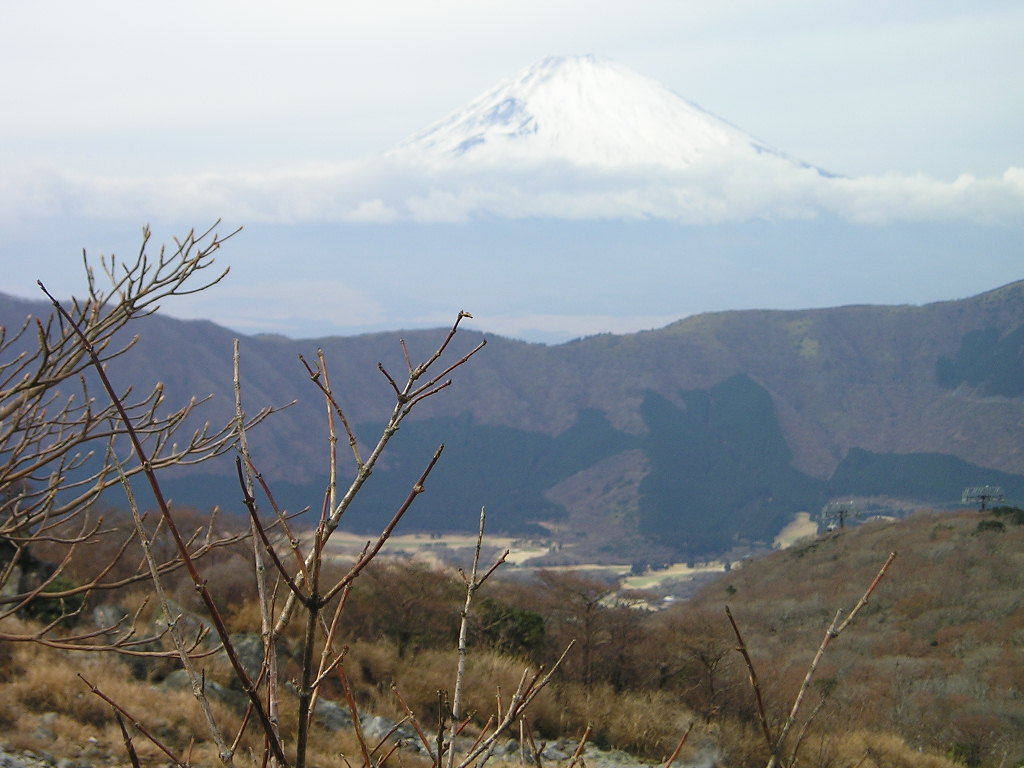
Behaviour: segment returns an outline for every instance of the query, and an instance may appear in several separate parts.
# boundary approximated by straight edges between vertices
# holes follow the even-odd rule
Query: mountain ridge
[[[999,483],[1024,500],[1024,396],[989,391],[1008,378],[1024,379],[1024,280],[968,298],[916,306],[855,305],[828,309],[719,312],[693,316],[656,330],[624,335],[600,334],[551,347],[498,337],[456,376],[453,396],[430,398],[403,429],[362,508],[354,508],[348,521],[356,528],[372,529],[380,511],[421,472],[424,451],[442,441],[449,444],[432,493],[424,495],[408,525],[425,530],[473,528],[481,503],[493,511],[495,529],[533,536],[554,524],[562,539],[592,548],[673,549],[694,556],[767,541],[798,511],[816,512],[832,495],[894,498],[912,506],[937,504],[958,486]],[[249,435],[255,461],[288,508],[317,507],[326,471],[322,404],[296,357],[323,348],[342,406],[364,439],[390,408],[389,390],[376,364],[399,371],[405,364],[399,337],[416,357],[433,349],[447,331],[438,329],[292,341],[281,337],[240,337],[243,396],[248,408],[297,402]],[[202,416],[214,423],[233,417],[231,346],[236,334],[205,321],[180,321],[158,315],[138,321],[139,347],[111,364],[112,375],[139,388],[159,378],[169,405],[214,392]],[[181,503],[233,505],[230,461],[203,466],[203,477],[167,478]],[[49,305],[0,296],[0,324],[20,328],[27,307],[48,316]],[[452,342],[451,354],[462,354],[487,335],[461,330]],[[990,339],[979,364],[965,349],[979,333]],[[572,531],[571,521],[589,519],[588,532]]]

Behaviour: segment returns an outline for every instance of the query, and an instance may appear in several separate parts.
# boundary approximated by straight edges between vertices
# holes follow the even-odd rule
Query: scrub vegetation
[[[333,378],[322,351],[296,365],[322,399],[328,437],[323,449],[330,482],[314,503],[315,528],[303,527],[281,510],[248,449],[247,434],[272,412],[268,407],[247,418],[237,345],[235,418],[219,429],[177,434],[201,402],[167,407],[160,388],[140,397],[109,376],[105,361],[131,352],[130,326],[162,300],[216,283],[201,279],[222,241],[212,232],[189,235],[170,250],[104,266],[112,287],[102,290],[89,271],[87,299],[67,305],[53,299],[54,314],[0,339],[0,534],[0,726],[10,748],[37,750],[96,764],[425,766],[469,768],[489,761],[578,764],[590,748],[617,748],[665,765],[696,759],[731,766],[884,766],[1019,765],[1024,759],[1020,706],[1023,513],[1018,510],[916,516],[896,524],[877,521],[817,538],[730,571],[685,603],[666,606],[585,572],[510,569],[485,546],[486,512],[480,510],[477,546],[461,569],[443,570],[413,559],[387,557],[387,541],[431,483],[445,447],[424,444],[417,479],[377,504],[381,530],[353,558],[328,557],[328,543],[414,408],[444,396],[483,345],[453,355],[450,345],[467,313],[462,312],[434,350],[414,350],[401,343],[402,369],[378,365],[379,383],[393,403],[372,434],[352,425],[344,409],[346,380]],[[249,526],[171,504],[161,487],[161,474],[227,452],[236,455],[239,494],[249,515]],[[129,510],[104,510],[100,494],[121,483]],[[802,478],[785,475],[785,448],[775,440],[776,483],[801,485]],[[555,440],[543,446],[545,471],[562,474]],[[141,480],[153,500],[148,515],[134,499]],[[596,416],[586,432],[607,439],[614,432]],[[576,745],[553,759],[547,745],[568,738]],[[738,378],[723,385],[725,394],[752,386]],[[726,425],[730,409],[710,421]]]

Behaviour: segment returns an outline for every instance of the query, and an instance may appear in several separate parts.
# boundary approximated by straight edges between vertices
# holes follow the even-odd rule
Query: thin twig
[[[417,382],[443,353],[464,317],[471,317],[468,313],[460,312],[447,338],[430,357],[411,371],[404,388],[400,388],[397,383],[384,368],[382,364],[377,364],[388,380],[395,395],[395,403],[390,417],[377,442],[364,461],[356,460],[357,472],[347,490],[339,500],[335,500],[335,487],[329,487],[331,507],[323,522],[324,542],[328,540],[339,525],[343,516],[373,471],[384,450],[404,419],[418,402],[416,398],[420,391],[416,389]],[[422,491],[423,481],[438,458],[439,452],[434,458],[420,482],[378,539],[376,545],[362,554],[351,572],[324,596],[328,599],[347,584],[351,582],[384,544],[416,495]],[[276,621],[274,630],[279,633],[286,626],[297,603],[295,593],[290,593]],[[320,371],[325,370],[323,364],[318,372],[306,364],[307,370],[317,387],[330,391],[330,387],[321,380]],[[483,346],[482,344],[448,368],[449,372],[464,363]],[[306,567],[310,567],[313,558],[318,555],[314,551],[305,558]],[[435,386],[436,377],[423,386]],[[350,434],[350,440],[354,440],[354,436]]]
[[[664,764],[663,768],[670,768],[673,763],[678,757],[683,747],[686,743],[694,727],[695,722],[691,721],[677,745]]]
[[[326,601],[331,599],[340,591],[350,584],[375,557],[387,541],[418,495],[425,491],[425,483],[444,450],[443,443],[438,448],[418,480],[408,494],[406,499],[399,508],[373,545],[361,555],[357,561],[335,586],[326,592],[323,599]]]
[[[393,682],[390,687],[406,713],[422,744],[431,760],[432,764],[437,765],[437,759],[428,737],[405,699],[400,692],[396,684]]]
[[[730,608],[726,605],[725,610],[731,624],[738,643],[737,651],[742,655],[746,664],[751,685],[755,695],[758,719],[767,746],[774,758],[774,741],[771,734],[759,681],[751,658],[739,628],[733,616]]]
[[[273,631],[271,596],[267,589],[265,565],[257,537],[262,530],[253,500],[253,518],[252,533],[254,576],[260,613],[261,637],[264,649],[264,664],[266,671],[268,717],[274,729],[274,736],[280,741],[280,732],[278,680],[276,641]],[[236,412],[236,428],[239,439],[239,452],[247,467],[243,491],[247,499],[254,499],[251,460],[248,444],[245,414],[242,401],[239,340],[235,339],[233,345],[233,377]],[[237,749],[237,740],[242,734],[252,712],[250,704],[231,750]],[[269,759],[265,752],[265,763]],[[276,764],[269,767],[276,768]]]
[[[271,506],[276,518],[276,524],[284,531],[296,561],[300,575],[299,583],[309,578],[305,560],[299,548],[299,539],[292,531],[288,522],[288,517],[278,504],[270,488],[262,474],[257,468],[250,457],[246,457],[247,473],[251,474],[259,484]]]
[[[187,646],[177,626],[177,618],[171,608],[169,599],[165,591],[162,578],[151,551],[151,544],[145,532],[131,485],[122,472],[120,463],[115,460],[113,463],[120,475],[140,543],[151,574],[153,587],[165,616],[169,632],[184,669],[189,678],[192,692],[199,704],[208,728],[224,763],[230,765],[233,753],[227,744],[221,728],[217,722],[199,674],[196,669]]]
[[[462,704],[466,670],[469,616],[475,591],[480,585],[478,579],[479,565],[485,529],[486,515],[486,510],[483,506],[480,512],[478,533],[470,575],[467,581],[465,599],[460,618],[460,626],[457,650],[458,659],[454,693],[452,704],[452,734],[449,740],[454,745],[455,731],[455,725],[463,717]],[[450,749],[448,756],[447,767],[454,768],[454,749]]]
[[[592,729],[592,725],[588,723],[569,761],[566,766],[566,768],[575,768],[576,765],[581,759],[586,746],[587,741]]]
[[[545,673],[543,668],[539,669],[527,680],[529,670],[525,670],[518,687],[510,701],[504,717],[496,724],[493,734],[468,753],[458,764],[459,768],[467,768],[479,757],[486,755],[484,762],[492,754],[498,739],[529,706],[540,692],[548,685],[570,651],[576,642],[571,641],[549,671]]]
[[[543,768],[542,750],[537,747],[531,728],[526,728],[525,734],[533,759],[534,764],[539,768]]]
[[[867,589],[844,620],[840,623],[843,612],[840,608],[825,634],[819,647],[806,673],[788,716],[781,729],[772,749],[772,754],[767,767],[772,768],[777,763],[786,739],[795,723],[805,696],[811,685],[816,670],[830,643],[842,633],[866,604],[896,557],[896,552],[891,552]]]
[[[130,714],[127,710],[104,693],[80,673],[76,673],[78,677],[89,687],[90,691],[108,704],[117,712],[129,719],[134,727],[153,744],[171,759],[175,765],[181,768],[189,767],[159,739],[144,727],[139,720]]]
[[[353,451],[355,462],[358,468],[363,464],[358,447],[358,441],[354,432],[350,426],[343,410],[333,394],[329,380],[324,353],[322,349],[317,349],[318,365],[315,369],[307,363],[303,356],[299,355],[300,360],[306,369],[312,381],[324,394],[328,402],[329,414],[331,410],[339,416],[345,428],[350,447]]]
[[[58,311],[73,328],[87,353],[102,384],[121,418],[122,424],[136,454],[180,555],[195,588],[203,602],[206,610],[212,621],[237,678],[248,696],[260,721],[261,727],[268,736],[271,748],[282,766],[288,764],[279,740],[275,735],[272,723],[248,674],[241,663],[234,648],[223,620],[204,580],[199,573],[171,513],[152,465],[128,414],[121,400],[114,389],[92,344],[64,308],[39,282],[40,286]],[[230,764],[231,755],[221,755],[225,764]]]
[[[371,756],[376,755],[391,737],[395,735],[402,725],[409,721],[409,717],[407,716],[394,722],[387,732],[382,735],[371,751]],[[401,740],[397,740],[392,749],[386,754],[391,755],[398,744]],[[383,757],[378,764],[383,764],[387,757]]]
[[[122,735],[122,738],[132,766],[135,768],[140,768],[140,763],[130,735],[126,727],[121,713],[115,710],[115,717]]]
[[[343,664],[339,664],[336,668],[343,692],[351,714],[353,722],[353,730],[356,736],[363,758],[365,768],[372,768],[373,764],[371,760],[369,749],[366,742],[357,705],[349,681],[345,672]]]
[[[307,596],[294,581],[279,558],[259,519],[254,497],[251,494],[243,474],[241,458],[236,457],[236,471],[243,494],[243,503],[250,515],[251,526],[263,548],[270,557],[278,573],[299,600],[303,602],[307,601]]]

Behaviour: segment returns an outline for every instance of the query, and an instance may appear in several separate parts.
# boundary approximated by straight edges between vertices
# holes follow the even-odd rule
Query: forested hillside
[[[374,529],[417,475],[437,443],[448,445],[433,491],[423,496],[404,525],[413,530],[472,530],[480,505],[491,508],[495,530],[535,537],[588,508],[591,524],[605,520],[607,555],[637,536],[690,557],[768,542],[797,511],[815,513],[832,498],[854,499],[906,509],[922,504],[955,504],[966,485],[1000,484],[1010,499],[1024,499],[1024,399],[1015,383],[1024,380],[1024,281],[973,298],[915,307],[845,307],[824,310],[726,312],[692,317],[658,330],[621,336],[601,335],[551,347],[493,337],[456,383],[457,396],[425,403],[375,476],[346,524],[358,530]],[[340,400],[360,436],[384,419],[390,389],[377,364],[395,372],[405,366],[400,337],[413,352],[438,344],[442,330],[296,341],[271,336],[241,337],[242,393],[248,408],[296,402],[251,434],[255,460],[288,509],[318,508],[326,479],[326,427],[319,395],[299,361],[323,349]],[[232,414],[231,332],[207,322],[179,321],[157,315],[136,324],[142,338],[133,353],[110,364],[121,385],[161,381],[170,402],[212,392],[203,416],[216,423]],[[230,459],[166,478],[175,500],[239,512]],[[4,297],[0,301],[0,324],[17,328],[29,312],[48,316],[48,306]],[[486,336],[462,329],[453,341],[453,352],[466,352]],[[571,531],[557,543],[572,545]]]

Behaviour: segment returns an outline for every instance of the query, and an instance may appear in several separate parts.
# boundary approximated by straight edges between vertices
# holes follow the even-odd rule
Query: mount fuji
[[[36,267],[25,251],[62,265],[69,293],[76,285],[82,243],[110,252],[131,252],[138,220],[175,233],[212,213],[246,225],[244,254],[232,263],[232,286],[182,299],[177,310],[247,332],[275,332],[297,337],[437,326],[451,319],[439,309],[468,305],[487,330],[516,338],[553,343],[601,332],[624,333],[659,327],[688,315],[724,308],[790,309],[843,304],[926,302],[963,296],[1020,279],[1020,247],[1024,213],[1024,168],[1009,168],[1001,177],[937,180],[924,175],[840,176],[793,157],[619,64],[590,56],[545,58],[400,143],[374,156],[271,173],[240,173],[158,178],[93,178],[61,173],[33,179],[30,194],[7,195],[0,178],[0,211],[29,223],[16,238],[0,230],[0,257],[8,287],[34,296]]]
[[[33,180],[32,194],[11,197],[0,182],[0,206],[10,216],[46,216],[55,208],[73,215],[150,219],[170,213],[182,220],[216,211],[224,217],[249,222],[289,223],[334,222],[346,224],[457,223],[486,220],[626,221],[657,220],[686,225],[835,218],[858,225],[942,221],[1019,226],[1024,223],[1024,168],[1010,168],[998,178],[978,178],[968,173],[948,182],[920,174],[850,177],[827,172],[753,136],[621,64],[588,56],[546,57],[388,150],[368,157],[268,173],[227,173],[154,179],[92,178],[60,174]]]
[[[708,163],[755,164],[768,161],[806,167],[672,92],[653,79],[646,78],[617,63],[591,56],[547,57],[512,78],[506,80],[423,131],[405,140],[389,153],[391,158],[437,166],[452,164],[497,166],[524,163],[568,162],[583,166],[619,169],[648,166],[677,170],[690,169]]]
[[[592,56],[548,57],[501,83],[421,132],[412,135],[379,158],[387,168],[389,185],[369,200],[362,200],[352,219],[367,213],[401,219],[464,221],[481,217],[587,219],[664,219],[691,224],[755,218],[808,218],[820,210],[831,175],[767,145],[652,80],[616,63]]]
[[[898,221],[951,220],[1020,225],[1024,219],[1024,169],[1010,168],[1000,178],[980,179],[966,173],[950,183],[922,175],[849,178],[820,169],[762,141],[647,78],[615,62],[588,55],[545,58],[370,161],[359,177],[373,181],[336,198],[345,207],[337,215],[348,221],[465,221],[483,218],[552,218],[566,220],[667,220],[688,226],[762,220],[777,221],[835,217],[858,224],[885,224]],[[353,206],[351,193],[360,195]]]

